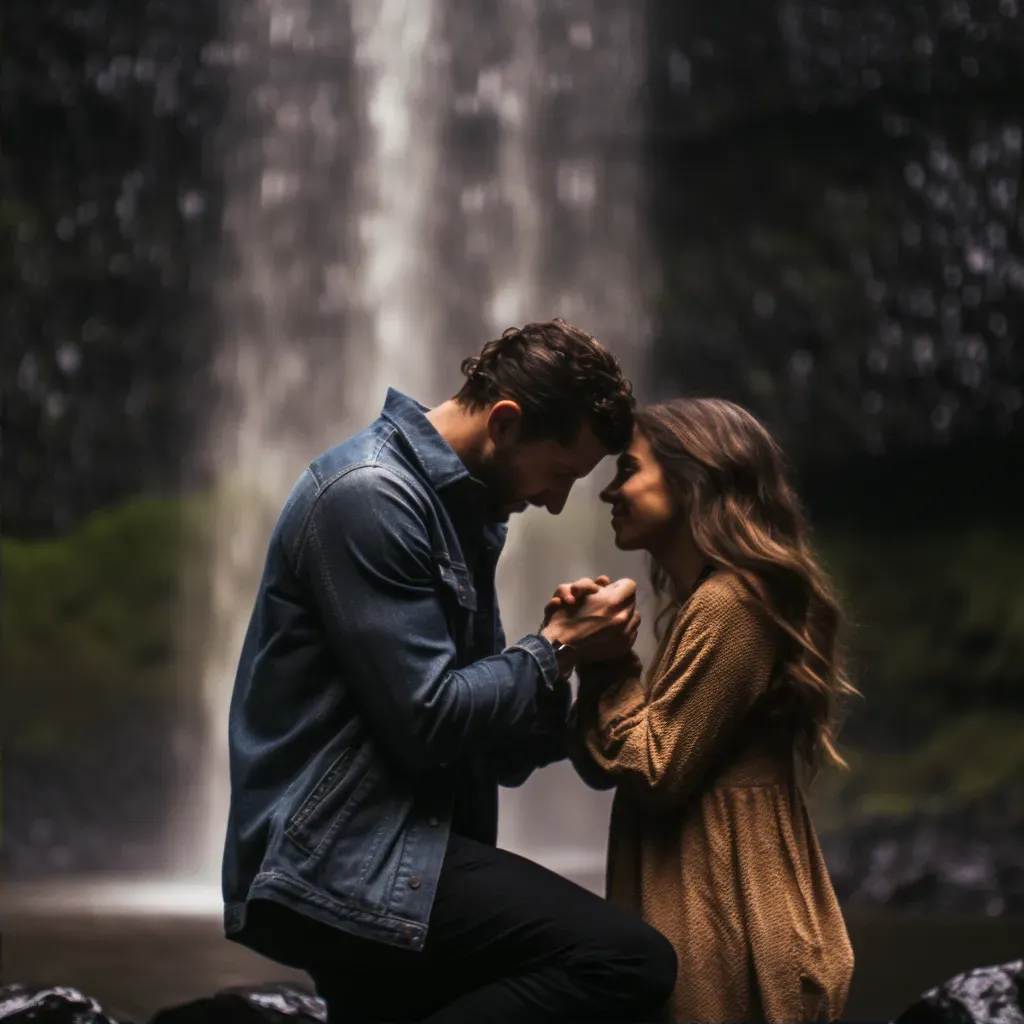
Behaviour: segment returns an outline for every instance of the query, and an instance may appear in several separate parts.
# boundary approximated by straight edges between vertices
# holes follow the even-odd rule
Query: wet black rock
[[[0,987],[0,1018],[8,1024],[81,1024],[127,1024],[124,1018],[117,1020],[102,1009],[96,1001],[73,988],[62,986],[33,986],[21,984],[10,984]]]
[[[866,819],[822,840],[836,892],[845,907],[979,914],[995,917],[1024,913],[1024,829],[1018,819],[991,820],[970,812],[939,817],[916,816],[903,819]]]
[[[211,996],[162,1010],[152,1017],[149,1024],[324,1024],[327,1016],[325,1004],[308,989],[296,984],[283,982],[226,989]]]
[[[1024,1024],[1024,959],[996,966],[980,967],[956,976],[939,986],[926,992],[896,1019],[895,1024]]]

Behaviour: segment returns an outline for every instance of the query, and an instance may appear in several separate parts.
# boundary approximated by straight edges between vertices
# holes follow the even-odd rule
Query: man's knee
[[[640,1013],[656,1015],[657,1011],[670,997],[675,985],[677,961],[674,949],[665,937],[641,920],[623,915],[614,931],[589,943],[576,963],[577,975],[584,986],[600,997],[605,1004]]]
[[[664,936],[653,928],[645,925],[643,937],[637,936],[636,940],[640,949],[643,965],[640,969],[637,984],[637,1001],[647,1002],[652,1009],[659,1007],[671,997],[675,984],[677,972],[677,958],[674,948]]]

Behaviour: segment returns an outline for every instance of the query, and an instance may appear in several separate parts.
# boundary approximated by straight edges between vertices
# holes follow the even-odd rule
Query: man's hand
[[[555,611],[561,607],[571,607],[588,594],[596,592],[611,582],[610,577],[601,574],[596,579],[582,578],[572,583],[563,583],[558,586],[554,594],[545,606],[542,628],[547,625]]]
[[[545,609],[546,617],[541,633],[550,640],[556,640],[575,648],[579,662],[604,660],[628,653],[635,642],[641,619],[636,609],[636,583],[627,577],[611,584],[606,576],[595,580],[585,579],[561,585]]]

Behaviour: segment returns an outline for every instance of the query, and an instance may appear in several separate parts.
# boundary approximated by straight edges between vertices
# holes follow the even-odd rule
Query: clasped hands
[[[590,663],[618,658],[628,654],[635,644],[641,619],[636,607],[637,583],[627,577],[613,582],[603,574],[595,579],[587,578],[560,585],[545,606],[541,633],[550,640],[561,642],[575,649],[577,663]]]

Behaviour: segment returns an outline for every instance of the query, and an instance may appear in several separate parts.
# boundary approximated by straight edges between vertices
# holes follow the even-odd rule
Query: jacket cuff
[[[549,688],[553,687],[558,677],[558,665],[554,650],[549,641],[539,633],[526,635],[510,647],[509,650],[521,650],[530,655],[538,665],[544,685]]]

